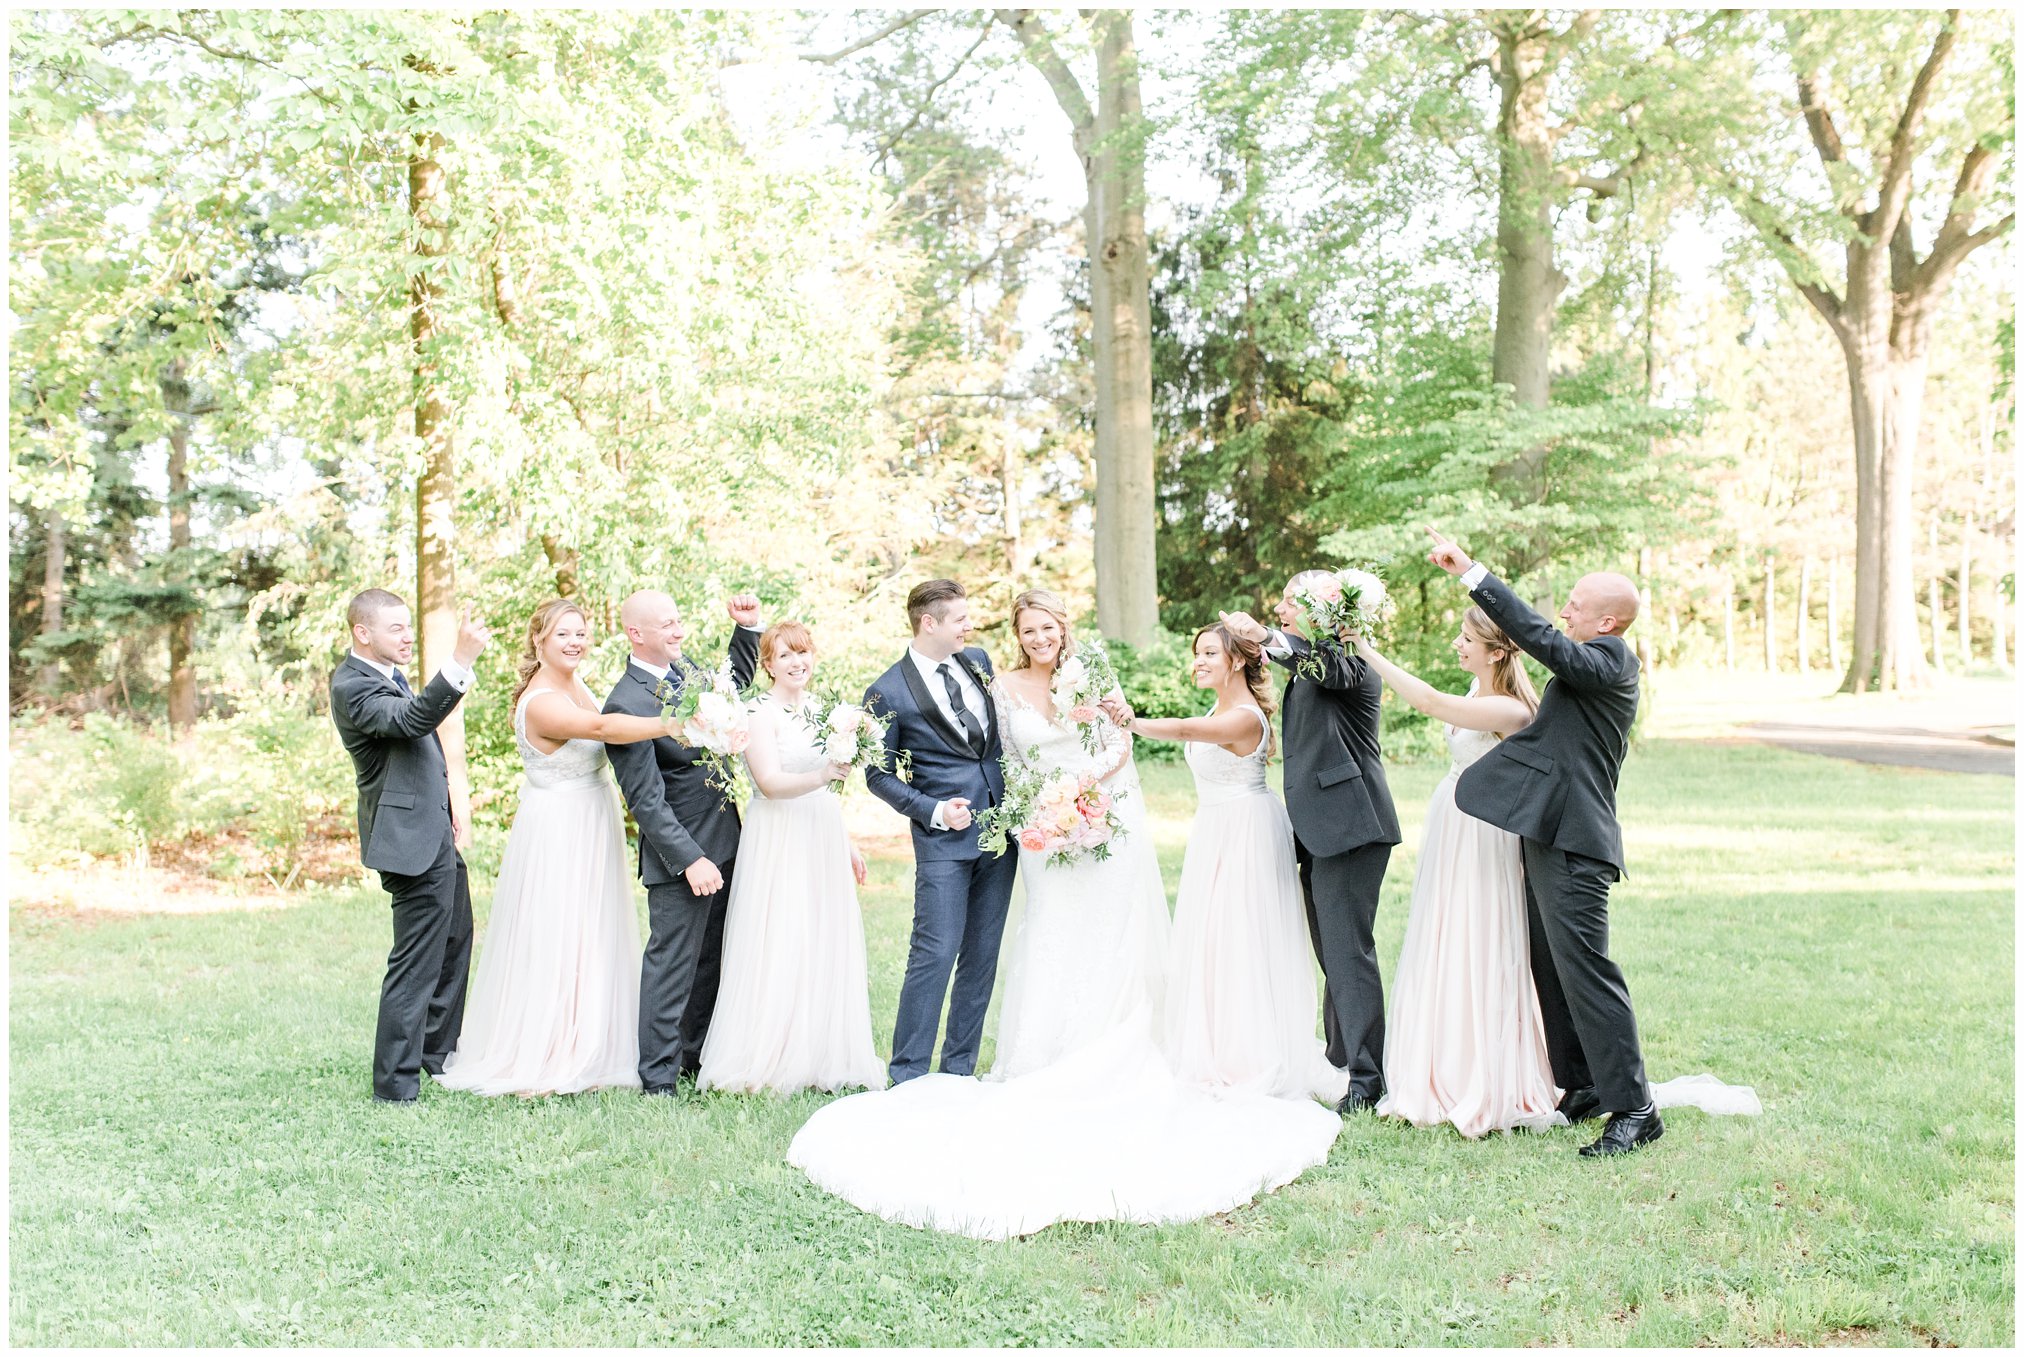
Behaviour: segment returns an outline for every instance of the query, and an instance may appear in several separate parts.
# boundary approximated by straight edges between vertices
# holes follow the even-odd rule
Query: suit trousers
[[[684,878],[648,887],[650,934],[642,959],[639,1019],[639,1075],[644,1088],[673,1086],[680,1074],[697,1072],[719,989],[726,913],[736,860],[717,863],[724,884],[710,896],[698,896]]]
[[[421,1069],[440,1074],[445,1058],[455,1050],[461,1032],[474,930],[467,868],[447,827],[436,860],[420,875],[380,872],[382,884],[392,898],[393,943],[383,983],[376,1028],[372,1083],[376,1097],[405,1101],[418,1095]]]
[[[1329,1062],[1349,1072],[1349,1095],[1361,1099],[1376,1099],[1383,1091],[1384,999],[1373,934],[1375,917],[1392,844],[1368,844],[1338,855],[1316,856],[1295,838],[1295,848],[1310,935],[1323,972],[1323,1024]]]
[[[971,859],[916,861],[915,910],[907,967],[898,1003],[889,1072],[894,1084],[928,1073],[946,992],[948,1014],[940,1067],[945,1074],[974,1074],[985,1020],[996,978],[998,958],[1018,861],[1015,849]]]
[[[1527,839],[1522,841],[1531,960],[1554,1079],[1565,1091],[1594,1087],[1605,1111],[1639,1110],[1651,1101],[1634,1014],[1622,972],[1608,954],[1608,892],[1615,871],[1608,863]]]

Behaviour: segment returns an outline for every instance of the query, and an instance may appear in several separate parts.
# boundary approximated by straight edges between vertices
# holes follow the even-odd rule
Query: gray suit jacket
[[[610,763],[639,832],[639,875],[647,887],[675,882],[696,860],[707,857],[721,868],[735,858],[741,827],[735,805],[708,781],[709,770],[698,751],[666,736],[647,741],[606,745]],[[661,714],[663,703],[650,680],[630,660],[602,706],[604,712],[653,717]],[[727,648],[733,676],[741,691],[752,682],[757,662],[757,632],[739,626]],[[669,701],[676,694],[670,684]]]
[[[1456,805],[1464,812],[1533,841],[1611,864],[1619,877],[1625,872],[1614,794],[1639,698],[1639,664],[1633,651],[1620,637],[1605,635],[1577,644],[1539,615],[1495,575],[1487,575],[1471,596],[1517,645],[1552,672],[1534,720],[1463,771],[1455,790]]]
[[[1299,841],[1312,855],[1330,857],[1372,844],[1398,844],[1402,839],[1384,772],[1380,745],[1382,682],[1373,668],[1335,642],[1319,647],[1292,632],[1282,632],[1292,654],[1273,659],[1293,673],[1283,699],[1284,790],[1287,812]],[[1300,661],[1311,653],[1323,665],[1320,679],[1300,675]]]
[[[350,655],[332,674],[330,685],[332,719],[355,767],[358,790],[358,817],[362,864],[371,869],[403,875],[419,875],[435,860],[450,826],[447,765],[436,730],[463,695],[439,672],[420,693],[410,695],[369,665]]]

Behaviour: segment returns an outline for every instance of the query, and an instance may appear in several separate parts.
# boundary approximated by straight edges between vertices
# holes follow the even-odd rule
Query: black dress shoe
[[[1344,1096],[1336,1108],[1339,1114],[1346,1115],[1375,1110],[1380,1099],[1376,1096],[1363,1095],[1352,1091]]]
[[[678,1086],[673,1084],[663,1085],[646,1085],[642,1087],[641,1091],[644,1096],[678,1097],[680,1092]]]
[[[1591,1119],[1602,1114],[1603,1110],[1599,1096],[1593,1086],[1568,1091],[1558,1105],[1558,1109],[1567,1119],[1571,1125]]]
[[[1627,1154],[1659,1138],[1663,1133],[1663,1125],[1655,1105],[1648,1104],[1641,1110],[1613,1113],[1600,1138],[1593,1143],[1580,1149],[1578,1153],[1586,1158]]]
[[[396,1106],[415,1106],[418,1102],[418,1095],[410,1095],[403,1097],[389,1097],[374,1093],[371,1100],[376,1104]]]

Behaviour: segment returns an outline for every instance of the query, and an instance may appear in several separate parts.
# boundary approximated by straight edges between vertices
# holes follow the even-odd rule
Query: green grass
[[[789,1138],[822,1099],[583,1097],[486,1101],[426,1087],[419,1107],[394,1111],[366,1101],[370,1029],[388,929],[384,897],[365,889],[267,913],[137,917],[12,909],[10,1338],[17,1344],[887,1344],[1232,1345],[1867,1342],[2009,1345],[2014,1336],[2012,783],[2007,779],[1873,768],[1763,749],[1652,742],[1631,758],[1624,794],[1633,877],[1615,892],[1613,947],[1630,977],[1654,1078],[1704,1070],[1756,1086],[1768,1109],[1760,1120],[1673,1113],[1660,1145],[1624,1163],[1578,1161],[1576,1131],[1477,1141],[1360,1118],[1347,1123],[1328,1163],[1260,1202],[1217,1219],[1166,1228],[1073,1224],[1000,1245],[888,1226],[815,1189],[782,1161]],[[875,1029],[888,1034],[909,917],[904,849],[866,892]],[[1399,952],[1421,810],[1439,769],[1410,766],[1393,778],[1409,827],[1389,880],[1379,943],[1387,971]],[[1171,768],[1150,789],[1171,887],[1192,797]]]

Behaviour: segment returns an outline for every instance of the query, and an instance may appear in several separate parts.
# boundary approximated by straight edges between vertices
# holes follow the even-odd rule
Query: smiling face
[[[1235,668],[1235,658],[1229,654],[1220,635],[1213,629],[1200,633],[1194,640],[1191,673],[1197,687],[1218,689],[1227,682]]]
[[[1015,618],[1014,626],[1019,644],[1031,664],[1041,669],[1050,669],[1060,657],[1063,648],[1064,634],[1061,624],[1053,614],[1040,607],[1028,607],[1021,610]]]
[[[546,636],[537,641],[536,652],[541,663],[566,675],[573,675],[589,650],[589,631],[587,622],[582,613],[570,609],[559,614]]]
[[[777,637],[769,648],[770,654],[764,659],[765,667],[777,688],[796,693],[804,690],[813,673],[814,659],[812,651],[794,646],[788,637]]]
[[[1281,597],[1272,607],[1282,630],[1304,633],[1301,623],[1301,609],[1295,597],[1295,586],[1290,582]]]
[[[958,597],[933,604],[921,617],[914,644],[927,657],[938,660],[950,658],[966,647],[971,628],[967,597]]]
[[[1455,655],[1465,671],[1487,684],[1494,665],[1505,657],[1506,651],[1491,646],[1475,634],[1465,622],[1460,628],[1452,644]]]
[[[410,608],[399,604],[380,607],[369,620],[352,626],[353,645],[359,654],[398,668],[407,666],[412,659],[415,641]]]
[[[628,598],[622,608],[621,621],[634,654],[650,665],[666,668],[680,658],[687,632],[679,609],[671,597],[658,591],[643,591]]]
[[[1569,638],[1577,642],[1585,642],[1604,635],[1621,635],[1636,618],[1640,606],[1635,584],[1625,576],[1611,572],[1597,572],[1583,577],[1576,583],[1559,614]]]

